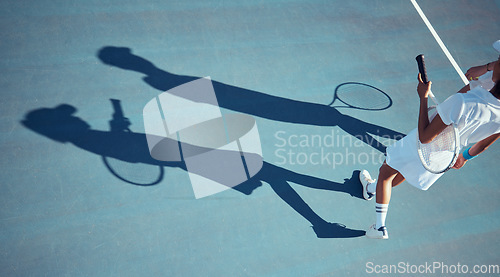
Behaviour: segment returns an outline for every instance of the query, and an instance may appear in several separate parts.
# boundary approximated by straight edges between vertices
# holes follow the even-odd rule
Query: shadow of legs
[[[265,162],[262,170],[256,177],[260,180],[268,183],[276,194],[293,209],[311,223],[318,238],[346,238],[363,236],[366,231],[350,229],[341,224],[327,222],[316,213],[310,207],[291,186],[289,182],[295,183],[309,187],[318,189],[338,191],[347,193],[354,197],[362,198],[362,194],[359,183],[358,178],[359,171],[355,171],[350,179],[346,179],[344,184],[333,182],[318,178],[300,174],[273,165]],[[252,181],[254,185],[261,182]]]

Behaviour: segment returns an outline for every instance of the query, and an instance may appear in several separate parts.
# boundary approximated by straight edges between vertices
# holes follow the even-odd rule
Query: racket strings
[[[456,141],[455,132],[453,126],[450,125],[443,130],[436,138],[429,143],[423,144],[419,142],[420,146],[420,152],[422,160],[428,169],[438,172],[447,169],[451,164],[455,157]]]

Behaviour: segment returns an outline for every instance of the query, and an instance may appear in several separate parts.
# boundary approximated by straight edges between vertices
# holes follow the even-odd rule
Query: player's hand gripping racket
[[[417,151],[423,166],[427,170],[432,173],[438,174],[446,171],[453,167],[459,155],[460,146],[458,130],[454,123],[448,126],[437,136],[429,143],[423,144],[417,137]],[[421,54],[416,57],[417,62],[420,74],[424,83],[428,82],[424,60],[424,56]],[[429,107],[429,122],[437,115],[436,106]],[[429,96],[437,106],[439,104],[433,93],[430,90]]]

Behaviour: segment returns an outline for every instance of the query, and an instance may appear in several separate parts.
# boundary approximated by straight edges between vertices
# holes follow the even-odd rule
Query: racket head
[[[458,130],[454,124],[451,124],[444,129],[439,135],[430,142],[425,144],[421,143],[417,136],[417,151],[422,164],[426,170],[432,173],[437,174],[443,173],[453,167],[459,155],[460,146]],[[429,120],[432,120],[436,116],[437,112],[434,106],[429,108]]]
[[[387,93],[373,86],[367,84],[356,82],[346,82],[339,85],[335,88],[334,97],[333,101],[327,106],[331,106],[337,100],[346,105],[347,106],[334,106],[337,108],[350,108],[362,110],[377,111],[384,110],[392,106],[392,100]]]

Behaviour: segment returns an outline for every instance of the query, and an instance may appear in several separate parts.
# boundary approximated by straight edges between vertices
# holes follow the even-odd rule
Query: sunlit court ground
[[[0,276],[355,276],[412,273],[422,276],[450,276],[467,271],[469,276],[499,275],[500,236],[499,167],[500,143],[496,143],[462,169],[449,171],[426,192],[405,183],[394,189],[388,215],[389,240],[371,240],[364,237],[364,231],[375,222],[375,201],[364,201],[357,173],[365,168],[376,178],[386,147],[416,127],[418,112],[416,55],[423,53],[435,96],[443,101],[465,85],[410,0],[307,1],[303,0],[115,1],[47,1],[5,0],[0,2],[0,150]],[[145,104],[167,90],[209,75],[222,115],[242,114],[255,119],[262,152],[262,169],[240,185],[197,199],[186,165],[182,162],[157,162],[149,154],[143,115]],[[446,1],[418,0],[419,5],[461,70],[495,61],[499,55],[490,45],[500,38],[500,1]],[[347,97],[369,107],[353,108],[335,98],[335,93],[346,90],[367,93],[357,99],[356,92]],[[210,164],[224,171],[226,164]],[[193,117],[202,111],[190,110]]]

